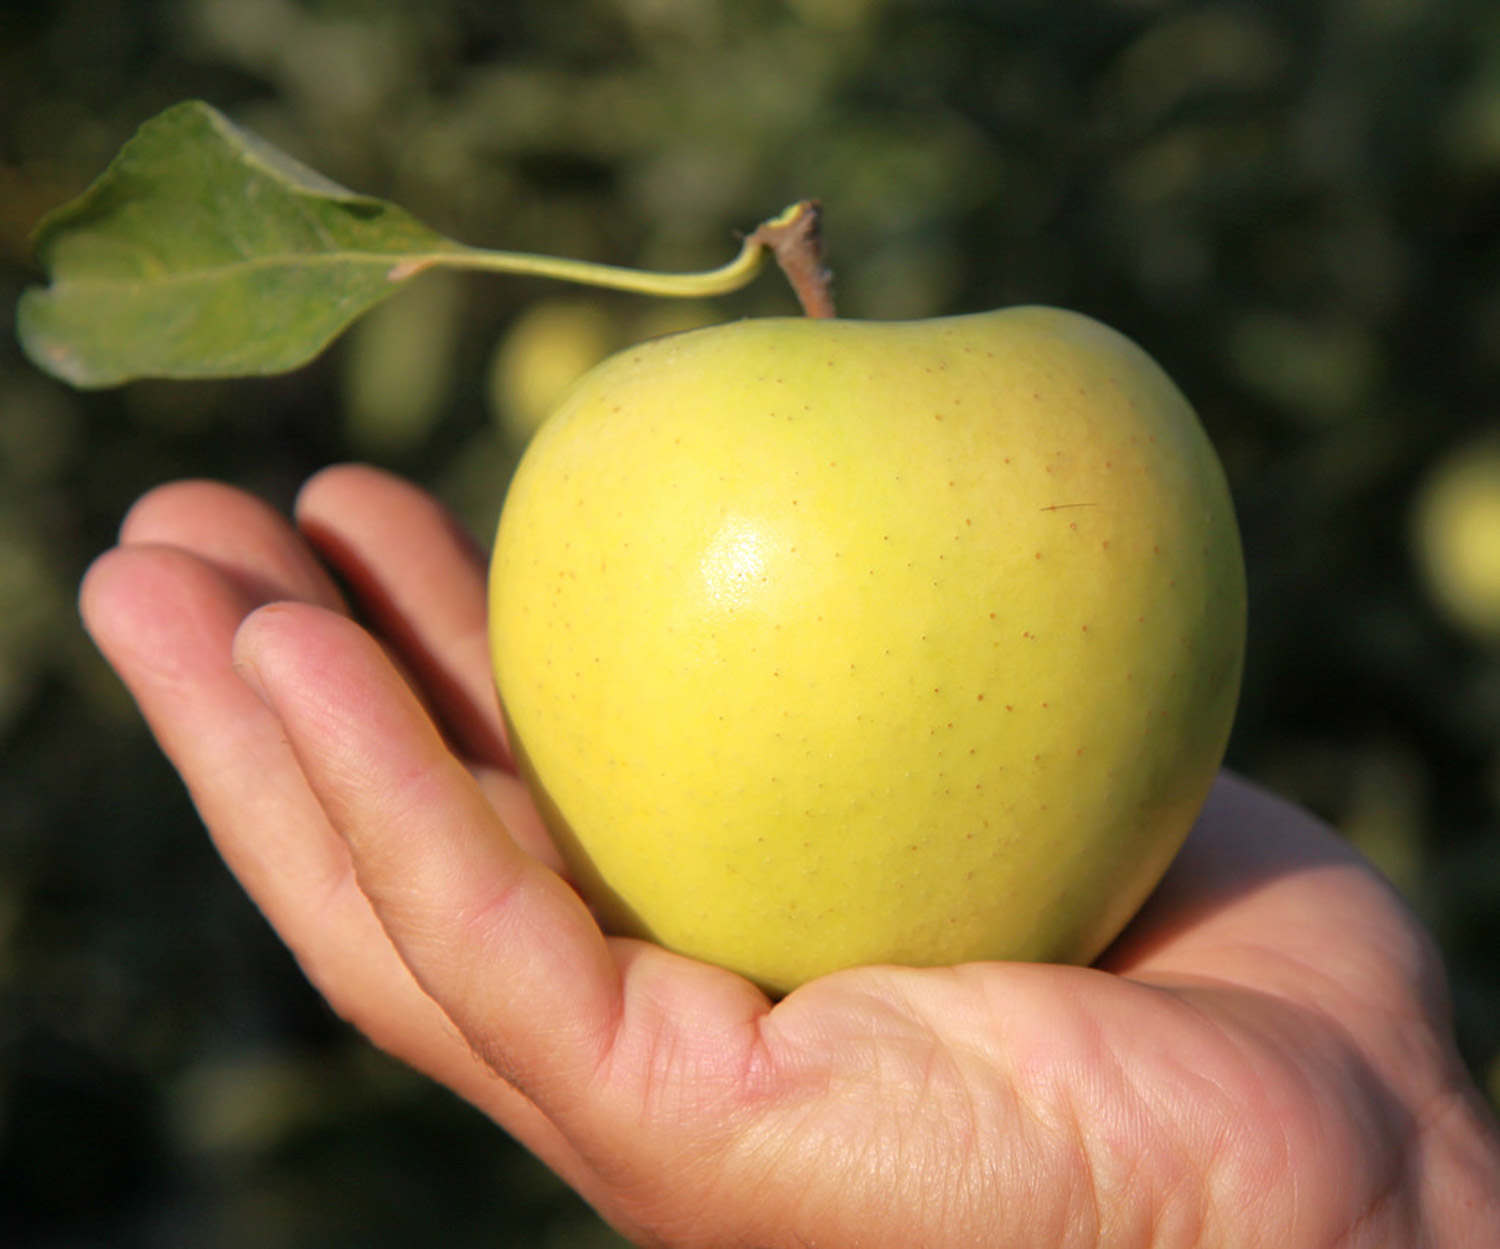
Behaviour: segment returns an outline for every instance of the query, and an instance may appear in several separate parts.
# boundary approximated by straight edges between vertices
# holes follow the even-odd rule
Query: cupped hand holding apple
[[[672,1246],[1050,1246],[1424,1244],[1481,1249],[1500,1228],[1500,1141],[1454,1051],[1440,968],[1430,943],[1389,888],[1345,844],[1299,811],[1224,776],[1160,886],[1098,968],[995,962],[936,969],[858,968],[816,979],[775,1004],[738,976],[637,940],[605,937],[567,883],[507,754],[488,667],[482,562],[431,498],[371,468],[337,468],[302,491],[296,529],[243,493],[202,481],[167,486],[142,499],[82,587],[83,617],[185,779],[223,855],[333,1007],[388,1051],[457,1091],[539,1154],[618,1227],[644,1244]],[[345,605],[325,568],[355,597]]]

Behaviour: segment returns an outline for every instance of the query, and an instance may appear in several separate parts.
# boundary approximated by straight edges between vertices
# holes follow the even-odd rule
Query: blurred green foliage
[[[892,319],[1036,300],[1088,310],[1146,344],[1191,395],[1224,456],[1241,513],[1252,580],[1252,653],[1231,761],[1331,818],[1392,876],[1438,935],[1448,961],[1465,1059],[1500,1097],[1500,621],[1456,610],[1445,568],[1496,568],[1497,503],[1470,508],[1460,559],[1417,513],[1444,467],[1468,459],[1500,425],[1500,13],[1491,0],[817,0],[157,0],[62,0],[0,9],[0,308],[36,279],[27,234],[43,212],[82,189],[142,120],[179,99],[199,95],[345,185],[393,199],[464,242],[681,270],[720,264],[744,229],[797,197],[821,196],[843,314]],[[486,535],[527,422],[500,346],[525,310],[560,293],[537,282],[477,277],[414,286],[312,367],[282,379],[72,393],[26,366],[10,334],[0,346],[0,1238],[16,1246],[222,1246],[612,1245],[611,1233],[489,1123],[372,1052],[329,1015],[214,857],[178,784],[74,621],[73,587],[134,497],[158,482],[193,473],[234,481],[281,504],[323,463],[368,457],[433,486]],[[622,342],[665,325],[636,298],[598,294],[590,342]],[[789,294],[771,277],[693,317],[791,311]]]

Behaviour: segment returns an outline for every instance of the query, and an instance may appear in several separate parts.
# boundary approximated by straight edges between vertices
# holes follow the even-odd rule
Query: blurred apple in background
[[[1500,434],[1490,434],[1466,444],[1431,468],[1418,494],[1414,510],[1414,543],[1419,564],[1436,606],[1451,623],[1481,641],[1500,644]]]

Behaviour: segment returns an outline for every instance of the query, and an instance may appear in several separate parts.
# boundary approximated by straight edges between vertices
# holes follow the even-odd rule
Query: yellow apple
[[[499,526],[489,581],[495,675],[516,752],[579,887],[608,927],[735,970],[778,993],[835,969],[870,963],[937,965],[996,959],[1090,962],[1113,939],[1154,886],[1188,832],[1221,760],[1238,695],[1245,632],[1245,573],[1222,467],[1188,403],[1156,364],[1124,336],[1078,313],[1030,307],[903,324],[770,317],[695,331],[626,349],[586,374],[538,432],[512,482]]]

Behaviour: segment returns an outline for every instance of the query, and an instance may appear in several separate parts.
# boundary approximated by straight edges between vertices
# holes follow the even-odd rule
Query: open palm
[[[532,1148],[623,1231],[645,1243],[690,1246],[921,1246],[1488,1245],[1500,1243],[1500,1142],[1452,1047],[1442,972],[1430,943],[1388,888],[1339,840],[1298,811],[1226,775],[1165,882],[1097,969],[997,963],[928,970],[866,968],[825,977],[774,1004],[741,979],[641,942],[604,937],[569,885],[509,761],[488,671],[481,558],[429,496],[370,468],[325,471],[302,491],[295,527],[246,495],[212,483],[176,483],[143,498],[83,585],[83,618],[182,774],[223,856],[332,1005],[379,1045],[457,1091]],[[365,625],[356,624],[326,568],[341,576]]]

